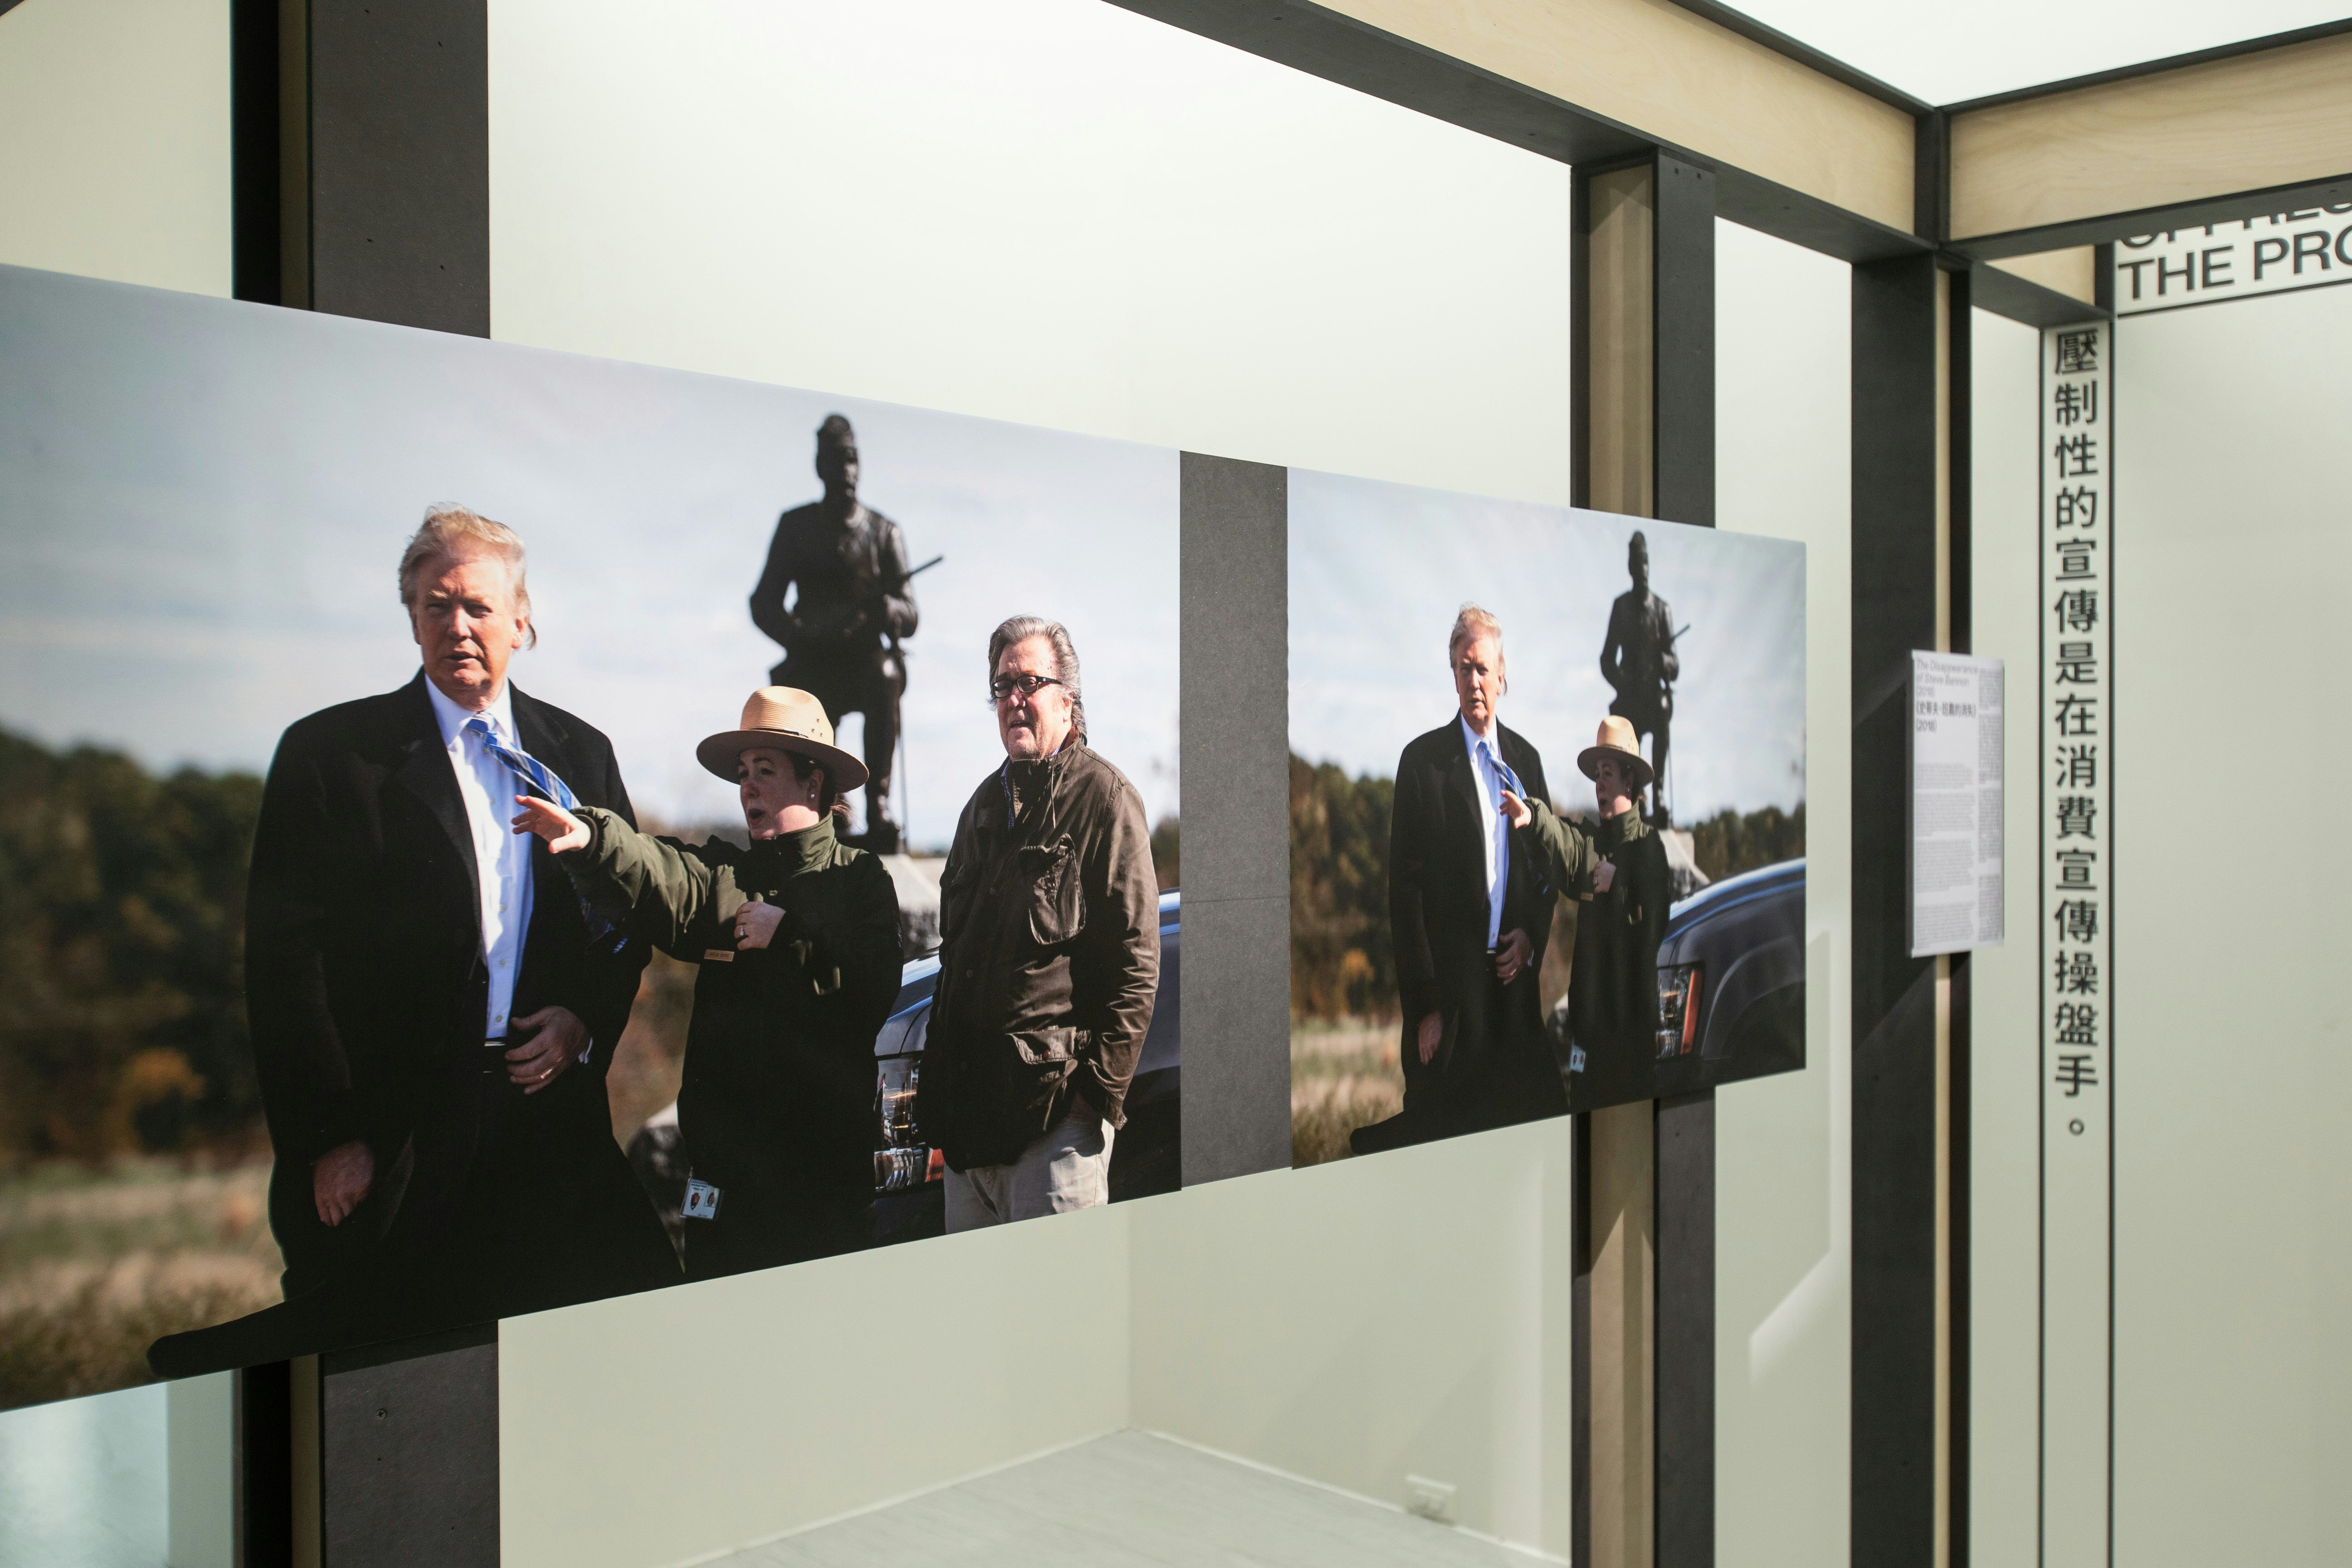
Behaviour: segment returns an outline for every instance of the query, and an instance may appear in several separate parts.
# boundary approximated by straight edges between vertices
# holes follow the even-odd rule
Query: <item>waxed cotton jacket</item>
[[[876,1068],[873,1045],[900,988],[901,955],[896,885],[878,858],[837,842],[830,820],[741,848],[718,838],[699,847],[637,833],[610,811],[581,810],[593,835],[590,846],[557,857],[583,895],[627,931],[699,969],[678,1107],[681,1138],[695,1174],[727,1191],[817,1193],[845,1205],[871,1202],[874,1179]],[[766,948],[736,950],[732,921],[739,907],[754,900],[781,906],[784,918]]]
[[[1066,1114],[1078,1096],[1114,1127],[1123,1124],[1123,1102],[1155,1006],[1160,966],[1159,892],[1141,798],[1123,773],[1074,736],[1050,759],[1009,763],[981,784],[962,812],[942,875],[940,967],[916,1109],[923,1132],[956,1171],[1010,1163]]]

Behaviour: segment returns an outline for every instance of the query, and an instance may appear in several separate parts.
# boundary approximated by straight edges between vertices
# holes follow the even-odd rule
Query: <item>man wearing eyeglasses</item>
[[[1135,1064],[1153,1014],[1159,975],[1158,890],[1142,801],[1124,773],[1088,747],[1078,660],[1065,626],[1036,616],[1008,619],[990,637],[990,693],[1006,761],[980,784],[961,814],[942,873],[940,967],[918,1094],[917,1121],[946,1161],[946,1226],[952,1232],[1107,1203],[1110,1152]]]

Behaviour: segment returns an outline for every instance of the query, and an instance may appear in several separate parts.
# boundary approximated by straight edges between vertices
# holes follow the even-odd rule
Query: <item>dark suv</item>
[[[1658,957],[1661,1012],[1657,1062],[1659,1092],[1667,1093],[1803,1068],[1805,1061],[1805,861],[1801,858],[1755,869],[1711,885],[1674,907]]]

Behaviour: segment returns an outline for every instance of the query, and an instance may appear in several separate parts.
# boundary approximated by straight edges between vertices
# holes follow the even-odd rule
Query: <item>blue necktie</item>
[[[525,787],[568,812],[577,809],[577,797],[558,774],[527,753],[503,745],[487,719],[478,716],[468,721],[464,729],[521,781]],[[591,949],[612,956],[624,951],[628,939],[583,898],[580,906],[589,931]]]
[[[1496,773],[1503,788],[1525,800],[1526,792],[1512,769],[1491,750],[1486,741],[1482,740],[1478,743],[1480,755]]]
[[[1502,787],[1527,803],[1528,794],[1512,769],[1491,750],[1485,740],[1478,742],[1479,755],[1493,770]],[[1538,900],[1549,898],[1550,890],[1539,859],[1531,858],[1528,865],[1529,875]],[[1510,840],[1507,832],[1506,838],[1507,850]]]

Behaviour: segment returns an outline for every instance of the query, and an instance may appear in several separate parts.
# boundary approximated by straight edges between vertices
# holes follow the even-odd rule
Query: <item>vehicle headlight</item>
[[[1659,973],[1660,999],[1660,1023],[1656,1037],[1656,1053],[1660,1060],[1691,1051],[1696,1040],[1704,964],[1696,963],[1660,967]]]
[[[920,1056],[886,1058],[878,1064],[877,1098],[877,1142],[875,1158],[875,1185],[877,1192],[903,1191],[921,1186],[930,1178],[934,1152],[925,1146],[914,1112],[921,1067]]]

